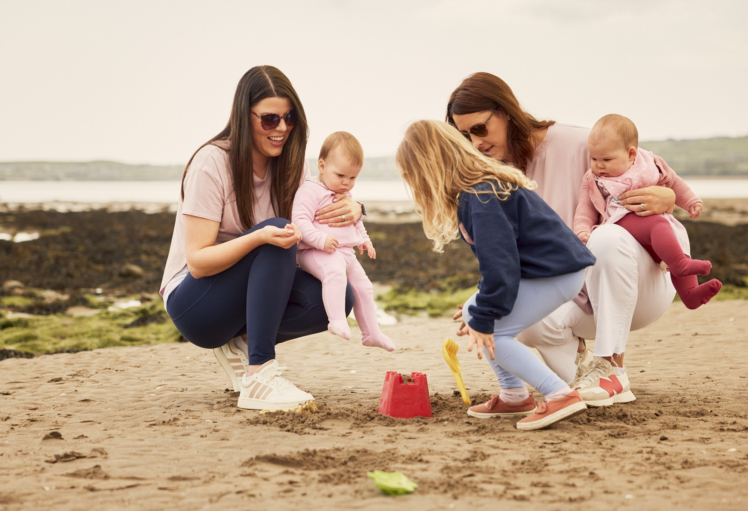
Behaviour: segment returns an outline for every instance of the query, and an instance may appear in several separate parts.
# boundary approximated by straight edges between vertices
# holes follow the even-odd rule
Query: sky
[[[361,141],[367,157],[393,155],[408,124],[418,119],[444,119],[447,98],[465,77],[478,70],[492,73],[506,80],[525,109],[537,117],[587,127],[609,112],[622,114],[636,122],[642,140],[674,139],[748,135],[748,1],[690,0],[424,0],[191,1],[129,0],[125,2],[0,0],[0,161],[70,161],[113,160],[131,163],[180,164],[226,125],[236,84],[248,68],[266,64],[276,66],[290,78],[304,105],[311,128],[307,156],[315,157],[324,138],[333,131],[350,131]]]

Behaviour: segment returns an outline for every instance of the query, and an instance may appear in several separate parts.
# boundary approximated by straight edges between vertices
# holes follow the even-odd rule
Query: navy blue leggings
[[[168,314],[181,334],[192,343],[203,348],[211,349],[221,346],[237,335],[247,333],[248,355],[250,365],[259,365],[275,358],[275,344],[327,330],[328,320],[323,304],[321,282],[296,266],[296,245],[286,250],[267,243],[256,248],[230,268],[213,276],[196,279],[189,273],[170,295],[166,306]],[[269,225],[284,228],[290,222],[281,218],[273,218],[257,224],[244,235]],[[346,314],[350,313],[354,301],[352,289],[349,284],[346,293]]]

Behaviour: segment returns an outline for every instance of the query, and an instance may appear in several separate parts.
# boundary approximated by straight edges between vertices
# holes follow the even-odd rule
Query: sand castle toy
[[[442,350],[444,358],[453,374],[463,400],[465,404],[470,405],[471,401],[468,395],[461,373],[461,367],[456,355],[458,350],[458,345],[451,338],[447,338],[443,343]]]
[[[397,418],[432,417],[432,412],[426,374],[415,372],[409,377],[396,372],[387,372],[382,391],[378,413]]]

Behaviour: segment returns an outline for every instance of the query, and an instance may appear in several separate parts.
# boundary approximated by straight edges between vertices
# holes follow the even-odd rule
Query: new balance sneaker
[[[624,403],[631,402],[636,399],[630,389],[630,383],[625,370],[619,374],[611,363],[602,357],[594,357],[593,364],[585,374],[576,382],[575,388],[588,406],[609,406],[616,403]]]
[[[570,418],[585,412],[587,407],[577,391],[572,391],[564,397],[550,401],[543,401],[538,403],[536,412],[521,420],[517,424],[517,428],[521,430],[536,430],[545,428],[560,421]]]
[[[243,377],[240,381],[240,395],[238,401],[238,408],[262,410],[268,409],[273,410],[292,408],[306,403],[315,399],[312,395],[299,389],[292,383],[281,376],[282,370],[275,359],[264,363],[251,377]]]
[[[232,384],[234,392],[240,392],[240,381],[242,377],[248,370],[249,363],[247,355],[242,348],[237,347],[237,339],[241,339],[239,336],[231,339],[221,347],[213,349],[214,354],[217,360],[228,376]]]
[[[536,409],[535,398],[531,395],[523,401],[515,403],[511,403],[503,402],[498,395],[492,395],[490,400],[485,403],[471,407],[466,414],[479,418],[508,418],[518,416],[524,416],[532,414]]]

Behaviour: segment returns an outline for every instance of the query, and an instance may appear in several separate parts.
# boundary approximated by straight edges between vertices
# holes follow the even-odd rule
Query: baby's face
[[[609,130],[600,130],[602,131],[592,133],[588,141],[588,146],[591,168],[594,174],[599,177],[616,177],[625,173],[631,166],[634,162],[636,157],[636,148],[632,147],[626,148],[623,143],[617,135]]]
[[[356,179],[361,171],[362,166],[351,163],[341,152],[340,148],[336,147],[328,156],[326,159],[320,159],[318,163],[319,175],[319,179],[331,190],[337,193],[349,192],[355,185]]]

